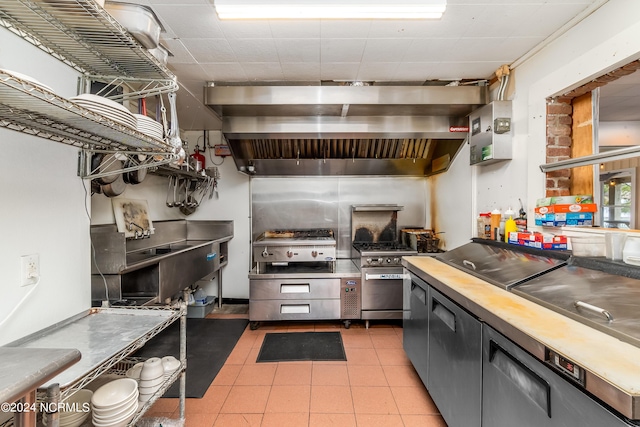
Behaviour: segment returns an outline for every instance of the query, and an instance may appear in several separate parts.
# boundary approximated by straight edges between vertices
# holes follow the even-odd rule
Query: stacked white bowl
[[[140,379],[138,383],[139,397],[140,402],[145,402],[151,398],[161,386],[165,380],[164,373],[164,367],[161,359],[157,357],[153,357],[146,360],[143,364],[140,373]]]
[[[61,427],[77,427],[83,424],[90,414],[90,403],[93,393],[91,390],[83,389],[76,392],[71,396],[64,400],[64,409],[60,412],[59,425]]]
[[[142,370],[143,362],[138,362],[140,363],[137,363],[132,367],[126,371],[125,377],[135,379],[139,383],[141,370]]]
[[[129,378],[122,378],[110,382],[102,386],[96,390],[91,398],[92,422],[95,427],[122,427],[128,424],[135,415],[138,408],[138,385],[135,379]]]
[[[166,356],[162,358],[162,362],[164,370],[164,378],[166,379],[174,373],[180,366],[181,365],[179,360],[172,356]]]

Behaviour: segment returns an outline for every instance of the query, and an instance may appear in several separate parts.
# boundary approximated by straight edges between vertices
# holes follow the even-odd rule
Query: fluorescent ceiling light
[[[401,0],[397,4],[391,0],[274,0],[213,0],[219,19],[440,19],[446,8],[446,0]]]

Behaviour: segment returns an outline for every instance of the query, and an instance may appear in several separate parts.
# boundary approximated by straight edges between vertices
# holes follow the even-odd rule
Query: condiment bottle
[[[499,235],[500,223],[502,215],[499,209],[496,209],[491,212],[490,222],[491,230],[491,239],[494,240],[500,240]]]
[[[515,220],[513,219],[514,211],[509,208],[505,213],[505,217],[507,217],[507,220],[505,222],[504,235],[505,233],[505,242],[509,242],[509,233],[518,231],[518,228]]]
[[[490,211],[485,213],[480,213],[477,222],[477,237],[485,239],[491,239],[491,230],[490,219],[491,215]]]

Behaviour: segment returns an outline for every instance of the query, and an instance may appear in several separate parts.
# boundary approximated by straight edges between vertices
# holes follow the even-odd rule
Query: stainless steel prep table
[[[142,347],[147,341],[174,322],[180,320],[181,366],[156,394],[153,398],[140,407],[138,413],[129,424],[133,425],[173,381],[180,375],[180,417],[184,419],[184,369],[186,365],[186,305],[182,304],[178,307],[94,308],[47,328],[6,345],[7,348],[35,351],[42,348],[77,348],[82,355],[81,360],[73,366],[45,382],[41,389],[57,383],[60,387],[60,401],[64,399],[90,383],[101,375],[109,372],[112,367],[134,351]]]

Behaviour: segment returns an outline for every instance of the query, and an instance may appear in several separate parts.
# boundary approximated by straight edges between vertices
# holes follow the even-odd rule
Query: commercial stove
[[[333,234],[333,230],[327,229],[299,229],[297,230],[271,230],[263,232],[253,243],[253,259],[257,264],[258,272],[269,264],[276,266],[285,266],[291,263],[307,262],[326,263],[331,272],[336,258],[336,241]]]
[[[398,241],[397,211],[403,210],[403,206],[391,205],[358,205],[352,207],[351,225],[352,231],[352,258],[361,271],[361,319],[365,320],[367,328],[370,320],[379,319],[403,319],[403,269],[401,262],[403,256],[417,255],[417,251]]]
[[[250,280],[250,327],[255,330],[261,321],[294,320],[327,320],[342,319],[348,327],[352,319],[360,319],[360,301],[359,297],[360,281],[360,272],[351,259],[336,259],[336,242],[332,229],[295,229],[293,230],[271,230],[263,232],[253,243],[253,259],[256,266],[249,276]]]

